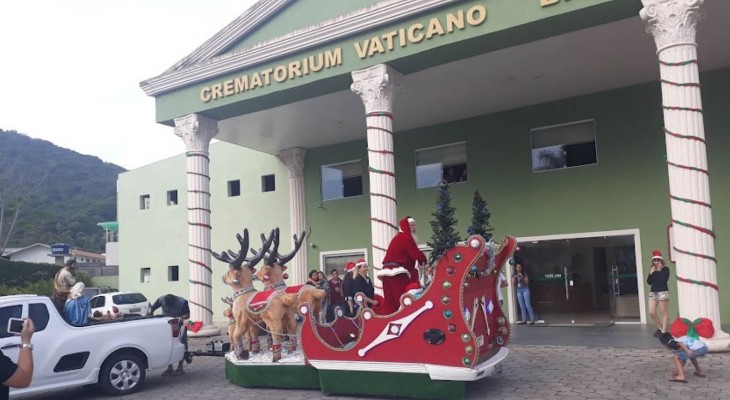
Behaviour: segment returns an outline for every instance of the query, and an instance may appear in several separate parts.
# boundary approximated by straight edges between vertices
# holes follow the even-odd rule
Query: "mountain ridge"
[[[23,247],[36,243],[66,243],[73,247],[95,252],[104,252],[104,238],[102,229],[95,225],[99,222],[116,220],[116,183],[118,174],[127,171],[122,167],[102,160],[95,156],[81,154],[75,151],[63,148],[45,140],[32,138],[16,131],[0,129],[0,173],[11,171],[14,177],[37,186],[35,192],[21,208],[15,230],[8,243],[8,247]],[[6,206],[6,224],[0,236],[5,235],[11,217]]]

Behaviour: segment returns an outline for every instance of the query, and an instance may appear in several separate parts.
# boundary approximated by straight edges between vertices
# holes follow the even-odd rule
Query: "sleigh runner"
[[[338,317],[331,323],[322,325],[312,312],[313,306],[308,302],[299,302],[297,310],[304,318],[301,328],[301,352],[287,354],[278,362],[259,362],[238,359],[230,354],[226,358],[226,373],[228,380],[246,387],[318,388],[327,394],[383,395],[422,398],[464,398],[465,382],[477,380],[501,372],[501,364],[509,352],[510,327],[497,299],[498,276],[502,267],[515,250],[516,240],[508,237],[499,247],[475,235],[447,251],[439,260],[431,283],[419,293],[406,293],[401,298],[401,307],[392,315],[379,315],[366,307],[355,318]],[[266,271],[267,278],[283,273],[273,268]],[[289,287],[290,292],[302,290]]]

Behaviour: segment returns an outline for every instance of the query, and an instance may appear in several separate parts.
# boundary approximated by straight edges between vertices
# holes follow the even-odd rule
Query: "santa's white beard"
[[[415,232],[412,232],[411,235],[413,240],[417,246],[419,245],[420,241],[418,237]]]

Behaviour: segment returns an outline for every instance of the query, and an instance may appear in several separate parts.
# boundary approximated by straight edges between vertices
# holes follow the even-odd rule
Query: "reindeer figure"
[[[224,316],[229,319],[229,323],[227,329],[227,334],[230,342],[232,342],[232,338],[235,327],[235,319],[233,315],[233,298],[229,297],[221,298],[223,303],[228,305],[229,307],[222,312]],[[251,342],[252,349],[248,349],[254,353],[257,353],[259,350],[258,346],[254,351],[253,347],[253,343],[255,336],[252,337],[253,332],[250,332],[249,335]]]
[[[285,271],[287,268],[284,264],[292,259],[301,247],[306,236],[306,232],[302,232],[301,237],[293,236],[295,244],[293,251],[285,255],[278,254],[279,240],[279,228],[275,228],[272,233],[273,239],[273,248],[270,250],[265,258],[264,266],[256,273],[256,277],[263,282],[267,290],[280,290],[297,295],[296,307],[291,310],[291,318],[294,318],[294,314],[302,304],[308,304],[314,316],[318,318],[322,310],[322,306],[324,299],[327,295],[325,291],[309,285],[303,285],[296,287],[287,287],[285,280]],[[290,347],[292,351],[296,349],[296,339],[290,336]],[[265,237],[262,233],[261,237],[263,242],[271,239]],[[255,251],[251,250],[256,257],[261,255]],[[288,331],[291,336],[296,331]]]
[[[269,239],[265,241],[257,256],[250,259],[244,258],[249,249],[248,231],[244,229],[244,236],[236,235],[241,248],[237,254],[229,250],[220,254],[212,253],[215,258],[229,264],[229,270],[223,277],[223,282],[229,285],[234,291],[232,314],[236,322],[231,337],[234,348],[234,353],[237,358],[244,360],[249,358],[249,351],[257,350],[257,325],[262,321],[266,324],[272,335],[273,362],[277,362],[281,357],[281,341],[285,323],[289,329],[292,323],[288,321],[290,312],[296,301],[296,296],[284,293],[277,293],[266,300],[265,307],[257,310],[249,306],[257,292],[253,286],[253,275],[256,271],[254,267],[263,257],[273,239],[273,232]],[[296,322],[292,321],[295,328]]]

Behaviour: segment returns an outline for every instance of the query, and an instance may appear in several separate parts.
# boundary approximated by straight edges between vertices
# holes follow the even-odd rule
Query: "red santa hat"
[[[355,269],[356,265],[355,262],[351,262],[351,261],[346,263],[345,272],[350,272]]]
[[[652,254],[652,260],[657,259],[664,260],[663,257],[662,253],[658,250],[653,250],[651,254]]]
[[[360,267],[366,265],[367,265],[367,263],[362,257],[355,262],[355,267]]]

